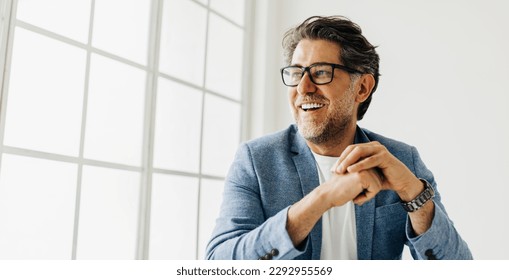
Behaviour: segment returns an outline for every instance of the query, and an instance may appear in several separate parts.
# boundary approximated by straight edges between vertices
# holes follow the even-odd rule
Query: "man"
[[[472,259],[471,253],[449,219],[440,198],[433,175],[425,166],[415,148],[358,127],[356,123],[364,117],[378,83],[379,73],[379,58],[373,46],[364,37],[356,24],[343,17],[312,17],[286,33],[283,42],[288,66],[281,69],[283,82],[288,88],[289,103],[296,123],[285,130],[241,145],[226,180],[221,211],[206,253],[208,259],[401,259],[404,244],[408,245],[414,259]]]

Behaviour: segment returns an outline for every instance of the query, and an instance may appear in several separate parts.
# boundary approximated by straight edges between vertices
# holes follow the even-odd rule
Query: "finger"
[[[353,203],[360,206],[364,204],[364,203],[368,201],[367,197],[365,193],[366,192],[363,192],[358,195],[358,196],[353,199]]]
[[[383,155],[379,153],[378,153],[363,159],[347,167],[346,170],[351,173],[359,172],[365,170],[366,170],[381,166],[383,162]]]
[[[340,161],[336,172],[341,173],[346,172],[348,167],[356,163],[363,158],[367,158],[375,154],[381,149],[378,145],[374,145],[370,143],[365,144],[359,144],[354,146],[350,149],[345,149],[345,150],[340,157],[339,161]]]
[[[344,160],[356,146],[357,145],[348,145],[342,153],[334,165],[331,169],[331,172],[337,172],[338,174],[342,174],[346,172],[346,168],[341,165],[341,164]]]
[[[338,167],[340,164],[340,159],[338,159],[333,165],[330,169],[330,172],[334,173],[337,172],[338,168]]]
[[[358,196],[353,199],[353,202],[358,205],[361,205],[370,200],[374,198],[378,192],[378,191],[369,190],[365,190],[365,191],[360,193]]]

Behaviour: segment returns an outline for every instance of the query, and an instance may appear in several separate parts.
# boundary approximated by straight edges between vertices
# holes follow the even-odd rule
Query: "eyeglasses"
[[[286,86],[293,87],[297,86],[300,82],[305,73],[308,72],[309,77],[314,84],[319,85],[323,85],[332,82],[334,75],[334,69],[340,69],[350,73],[364,74],[364,73],[354,69],[347,67],[343,65],[328,63],[316,63],[307,67],[293,66],[289,66],[281,68],[281,74],[283,82]]]

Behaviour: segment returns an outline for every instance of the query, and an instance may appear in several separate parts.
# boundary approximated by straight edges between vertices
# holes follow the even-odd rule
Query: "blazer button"
[[[260,257],[258,260],[268,260],[272,259],[272,256],[268,254],[265,255]]]
[[[425,255],[427,256],[428,260],[437,260],[436,256],[433,254],[433,250],[431,249],[429,249],[425,251]]]
[[[279,255],[279,251],[276,249],[272,249],[270,253],[272,256],[278,256]]]

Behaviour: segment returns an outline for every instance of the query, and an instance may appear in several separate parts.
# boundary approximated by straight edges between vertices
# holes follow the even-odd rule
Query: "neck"
[[[328,141],[321,143],[316,143],[306,140],[307,144],[314,153],[325,156],[335,157],[339,157],[346,148],[350,145],[354,143],[356,129],[356,125],[354,125],[349,128],[342,131],[341,135],[334,137]]]

